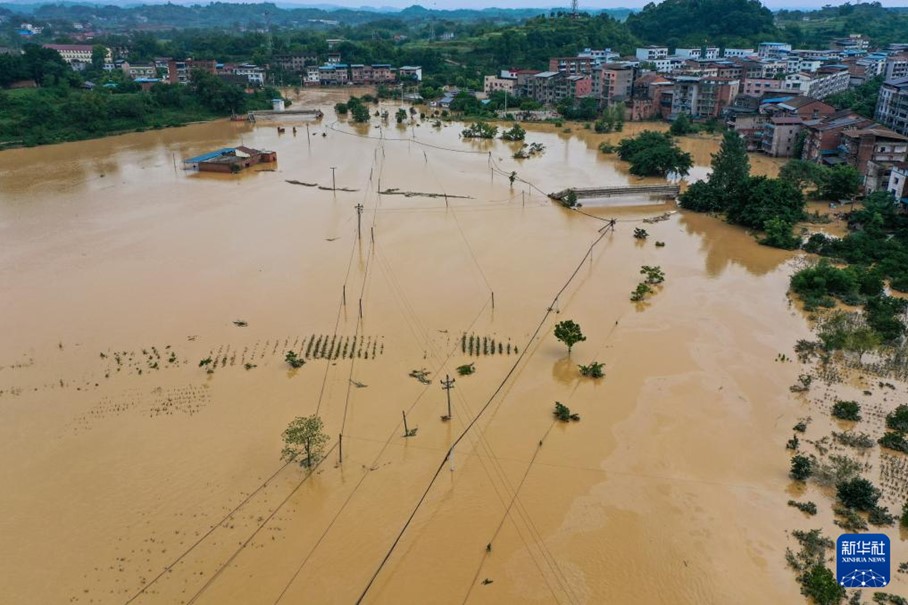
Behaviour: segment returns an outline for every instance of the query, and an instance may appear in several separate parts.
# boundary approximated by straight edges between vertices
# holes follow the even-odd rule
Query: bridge
[[[261,117],[274,118],[282,116],[302,116],[316,118],[320,118],[324,115],[320,109],[305,109],[301,108],[297,109],[292,108],[288,108],[283,110],[259,110],[249,111],[246,119],[251,122],[255,122],[257,118]]]
[[[680,185],[642,185],[640,186],[602,187],[582,188],[570,188],[554,193],[549,194],[550,198],[563,204],[567,205],[566,199],[569,193],[573,192],[578,200],[585,199],[636,196],[645,196],[651,198],[673,199],[679,195]]]

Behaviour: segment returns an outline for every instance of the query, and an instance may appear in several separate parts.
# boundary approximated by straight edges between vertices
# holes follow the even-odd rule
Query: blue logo
[[[890,581],[890,563],[891,559],[890,540],[887,535],[879,533],[871,534],[841,534],[837,541],[836,568],[837,580],[840,585],[847,588],[881,588],[887,586]]]

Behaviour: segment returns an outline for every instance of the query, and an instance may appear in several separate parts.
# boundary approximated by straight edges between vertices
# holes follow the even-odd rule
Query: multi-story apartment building
[[[725,58],[747,57],[752,56],[756,54],[754,48],[726,48],[722,50],[721,56]]]
[[[577,99],[590,96],[592,92],[592,79],[586,75],[568,75],[564,72],[548,71],[538,73],[527,79],[527,95],[539,103],[555,105],[566,99]]]
[[[237,66],[233,69],[233,73],[238,76],[245,77],[249,84],[257,86],[263,85],[265,81],[265,69],[253,64],[243,64]]]
[[[884,78],[887,80],[908,77],[908,53],[898,53],[887,57],[883,72]]]
[[[594,67],[594,59],[591,57],[583,57],[578,56],[574,57],[558,57],[549,59],[549,71],[556,72],[562,72],[568,75],[592,75]]]
[[[741,81],[741,94],[753,97],[759,97],[767,93],[780,93],[785,91],[785,82],[774,78],[746,78]]]
[[[685,62],[685,59],[675,56],[667,56],[667,57],[651,61],[649,62],[655,64],[655,71],[659,73],[672,73],[682,68]]]
[[[93,45],[48,44],[44,44],[43,47],[49,49],[57,51],[66,63],[70,65],[73,69],[80,70],[91,63],[92,59]],[[113,63],[111,50],[105,47],[106,53],[104,63]]]
[[[635,56],[639,60],[643,62],[653,62],[669,57],[668,48],[659,46],[645,46],[647,47],[637,48]]]
[[[675,51],[675,55],[688,59],[715,59],[719,57],[719,49],[715,47],[707,47],[705,48],[677,48]]]
[[[215,75],[217,74],[217,63],[213,60],[199,60],[187,59],[183,61],[177,61],[170,58],[167,63],[167,74],[168,82],[172,84],[188,84],[191,80],[191,72],[196,69],[202,70]]]
[[[893,165],[905,162],[908,152],[908,138],[889,129],[878,125],[874,125],[864,128],[843,130],[841,134],[840,155],[848,164],[856,168],[864,178],[864,190],[869,193],[887,187]]]
[[[882,124],[901,134],[908,134],[908,77],[886,80],[880,89],[879,96],[875,112],[875,119]]]
[[[818,99],[847,90],[850,79],[847,67],[839,65],[837,66],[827,66],[819,69],[816,73],[812,74],[802,72],[785,76],[784,89],[788,91]]]
[[[786,61],[786,68],[787,72],[799,72],[812,73],[817,71],[822,65],[822,61],[814,59],[807,59],[800,57],[790,55]]]
[[[805,134],[804,147],[802,154],[802,159],[820,163],[827,157],[837,155],[841,139],[841,133],[846,129],[859,129],[872,125],[873,121],[858,115],[849,110],[843,110],[832,114],[822,119],[805,122],[804,129]]]
[[[345,85],[350,81],[348,67],[346,64],[339,63],[322,65],[318,68],[319,76],[319,83],[323,85]]]
[[[833,39],[830,45],[832,49],[840,51],[851,50],[861,50],[865,51],[870,47],[870,43],[869,39],[860,34],[852,34],[845,38]]]
[[[607,64],[595,73],[593,80],[592,94],[601,100],[602,104],[606,106],[625,101],[631,98],[633,91],[633,87],[636,69],[630,66],[621,64]]]
[[[674,82],[671,113],[672,119],[683,112],[694,118],[718,118],[737,95],[739,88],[739,81],[727,78],[690,76],[678,76]]]
[[[319,57],[315,54],[307,54],[299,53],[297,54],[287,54],[275,56],[273,63],[284,70],[299,73],[306,71],[306,67],[312,65],[316,65]]]
[[[122,63],[121,68],[126,75],[133,79],[140,78],[154,78],[158,77],[158,68],[152,63],[137,63],[131,64],[127,62]]]
[[[776,116],[768,119],[763,123],[761,150],[772,157],[791,157],[797,142],[797,137],[803,127],[803,122],[801,118],[796,116]]]
[[[763,42],[758,45],[757,54],[761,57],[774,58],[783,57],[792,50],[792,46],[790,44],[777,42]]]
[[[484,83],[483,90],[486,95],[501,91],[507,92],[509,94],[514,94],[517,87],[517,75],[504,77],[504,75],[497,76],[493,75],[488,75],[484,77]]]
[[[578,53],[578,57],[588,57],[592,59],[594,63],[594,66],[611,62],[620,58],[620,54],[611,50],[610,48],[602,49],[595,49],[586,48],[582,52]]]

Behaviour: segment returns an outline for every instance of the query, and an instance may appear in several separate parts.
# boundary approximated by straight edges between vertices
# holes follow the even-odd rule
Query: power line
[[[520,362],[526,354],[528,346],[538,335],[553,309],[559,297],[570,284],[592,252],[593,247],[603,239],[608,230],[604,230],[591,245],[570,277],[558,292],[523,349],[515,362],[487,401],[448,449],[444,458],[440,463],[414,508],[364,589],[357,600],[357,604],[361,603],[374,583],[376,579],[400,541],[419,509],[425,501],[430,491],[456,446],[466,435],[492,403],[516,369]]]
[[[323,456],[306,474],[294,488],[257,527],[252,533],[217,570],[195,594],[188,602],[188,605],[192,605],[213,583],[238,555],[277,513],[312,475],[324,461],[337,445],[336,442]]]

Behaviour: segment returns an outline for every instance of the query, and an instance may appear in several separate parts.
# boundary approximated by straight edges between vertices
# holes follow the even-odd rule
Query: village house
[[[408,66],[401,66],[398,71],[400,81],[412,81],[421,82],[423,78],[422,66],[406,65]]]
[[[841,133],[846,129],[859,129],[872,125],[873,121],[858,115],[850,110],[842,110],[819,120],[805,121],[804,128],[804,146],[801,158],[805,160],[820,163],[833,164],[840,161],[832,158],[838,155],[838,148],[841,141]]]
[[[867,193],[888,187],[892,165],[905,162],[908,157],[908,138],[880,125],[874,125],[864,128],[843,130],[841,134],[840,152],[839,156],[848,164],[856,168],[864,178],[864,189]]]
[[[243,146],[233,148],[224,148],[188,159],[183,160],[183,166],[203,172],[236,173],[260,163],[272,163],[277,161],[277,152],[259,150]]]

